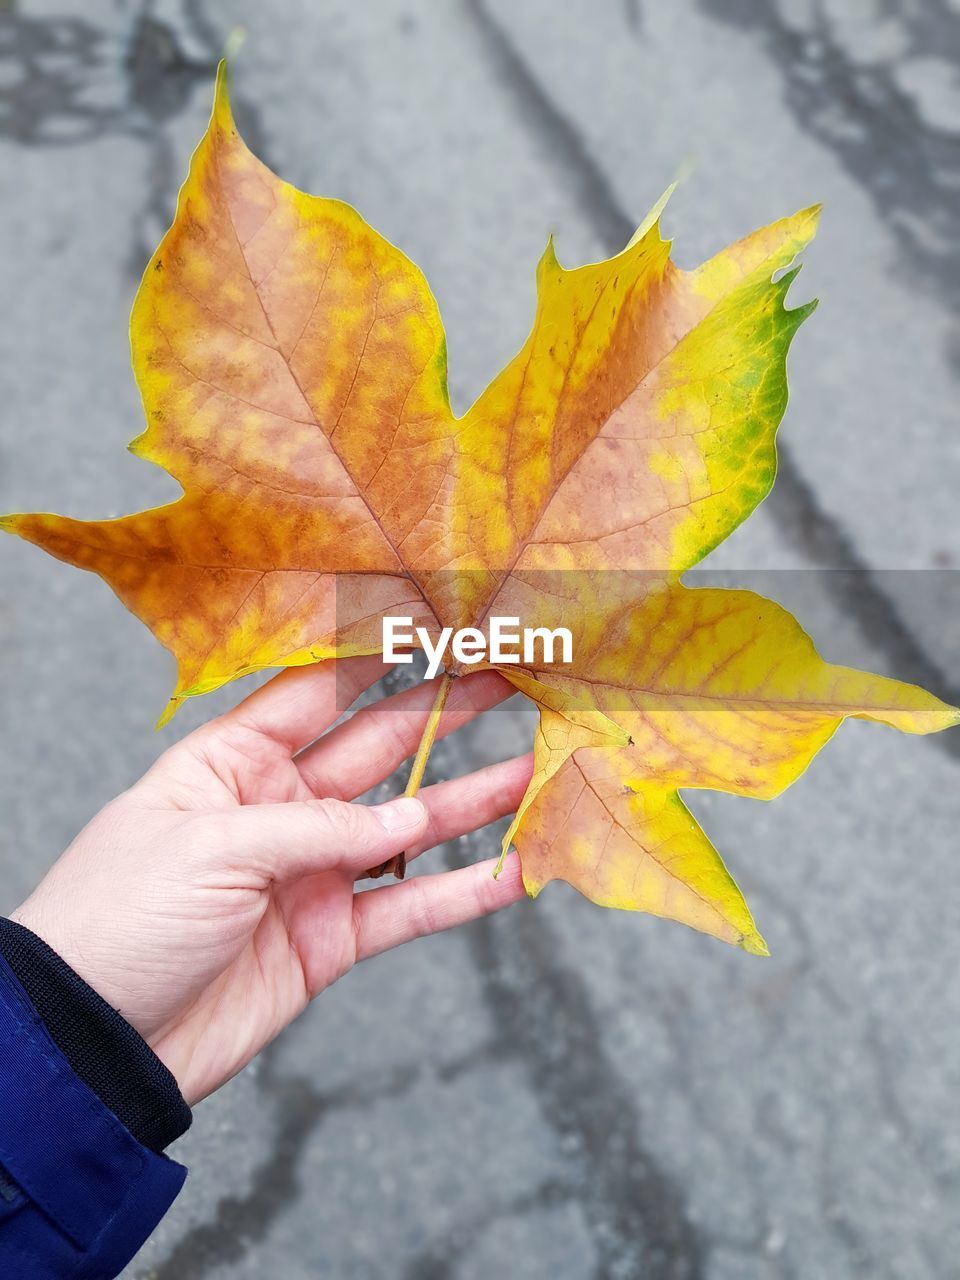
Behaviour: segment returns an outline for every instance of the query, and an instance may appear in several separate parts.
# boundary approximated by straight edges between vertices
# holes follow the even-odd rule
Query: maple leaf
[[[562,877],[598,903],[668,916],[756,953],[766,949],[736,884],[678,795],[678,788],[708,788],[770,798],[795,779],[845,716],[858,716],[920,734],[960,723],[960,713],[914,686],[825,664],[793,617],[749,592],[686,589],[678,580],[758,506],[775,479],[775,432],[786,406],[786,349],[811,307],[785,308],[793,262],[815,233],[818,209],[807,209],[750,235],[690,273],[675,268],[655,209],[623,252],[608,260],[566,271],[549,245],[539,265],[535,325],[522,349],[460,420],[448,406],[445,338],[435,302],[420,271],[346,204],[304,194],[278,179],[246,148],[234,125],[221,66],[210,125],[193,158],[173,224],[146,269],[130,321],[133,359],[148,425],[130,449],[164,468],[184,489],[176,502],[114,521],[79,521],[48,514],[7,516],[2,526],[66,561],[97,572],[177,657],[178,681],[164,720],[183,700],[253,671],[381,650],[383,617],[407,614],[426,629],[485,627],[497,615],[573,630],[573,661],[499,669],[541,708],[533,780],[507,837],[518,849],[528,892]],[[411,779],[417,787],[454,666],[442,679]]]

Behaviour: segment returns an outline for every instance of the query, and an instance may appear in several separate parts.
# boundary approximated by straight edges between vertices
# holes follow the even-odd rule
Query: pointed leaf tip
[[[818,202],[798,211],[795,217],[795,221],[804,227],[803,238],[805,247],[814,239],[819,229],[819,225],[823,209],[823,204]]]
[[[559,260],[556,253],[555,240],[555,236],[552,231],[548,236],[547,243],[538,263],[536,273],[538,281],[540,280],[546,271],[560,268]]]
[[[667,205],[677,188],[683,175],[671,182],[644,218],[626,245],[627,250],[640,242],[659,221]]]
[[[217,120],[226,125],[233,126],[233,117],[229,91],[229,82],[230,78],[227,57],[222,57],[217,68],[212,116],[213,121]]]
[[[170,698],[154,727],[155,731],[160,731],[168,725],[178,710],[183,700],[182,698],[175,696]]]
[[[766,942],[758,932],[751,935],[743,935],[737,944],[742,950],[748,954],[756,956],[769,958],[770,952]]]

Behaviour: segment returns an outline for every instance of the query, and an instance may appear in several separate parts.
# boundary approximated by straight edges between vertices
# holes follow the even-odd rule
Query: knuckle
[[[311,803],[324,837],[334,842],[350,845],[360,841],[367,832],[366,816],[361,807],[345,801],[333,799],[324,799]]]
[[[388,706],[383,703],[367,705],[355,714],[354,720],[359,722],[366,740],[374,745],[377,761],[387,762],[407,756],[412,748],[409,733],[405,733],[403,724],[395,709]]]
[[[415,880],[411,883],[418,886],[417,900],[415,914],[415,929],[418,937],[429,936],[439,931],[441,926],[434,903],[423,880]]]

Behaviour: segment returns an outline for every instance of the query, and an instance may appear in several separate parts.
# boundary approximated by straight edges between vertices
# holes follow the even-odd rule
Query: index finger
[[[395,664],[385,662],[380,653],[365,656],[327,660],[307,666],[287,669],[264,684],[216,722],[217,727],[227,732],[237,728],[255,732],[283,745],[293,754],[309,745],[343,714],[359,695],[390,671]]]

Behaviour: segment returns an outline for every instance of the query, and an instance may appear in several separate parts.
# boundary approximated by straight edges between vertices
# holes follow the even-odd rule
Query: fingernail
[[[372,807],[372,811],[389,834],[396,834],[419,827],[422,823],[424,812],[423,802],[414,797],[401,797],[386,803]]]

